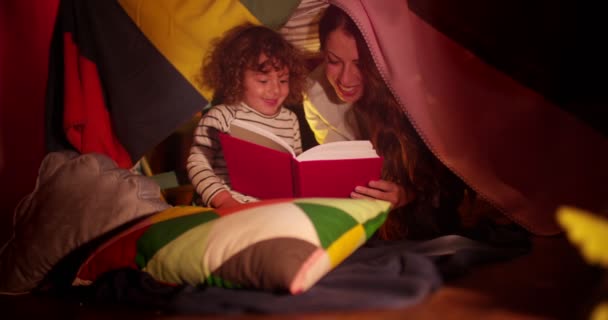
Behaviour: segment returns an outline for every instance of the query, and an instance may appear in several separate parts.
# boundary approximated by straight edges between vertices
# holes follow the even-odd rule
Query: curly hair
[[[286,40],[278,32],[266,27],[245,23],[229,30],[220,38],[213,41],[212,48],[205,57],[199,74],[198,81],[203,87],[213,90],[213,102],[228,104],[237,104],[242,100],[245,89],[243,84],[245,71],[250,70],[262,72],[267,72],[273,69],[278,71],[286,67],[289,71],[289,93],[284,102],[285,105],[296,105],[302,102],[308,71],[306,67],[304,55],[300,50]],[[262,53],[269,58],[260,65],[259,58]]]

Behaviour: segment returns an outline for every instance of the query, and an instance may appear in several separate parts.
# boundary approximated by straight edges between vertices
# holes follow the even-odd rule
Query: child
[[[302,54],[278,33],[266,27],[244,24],[230,30],[219,40],[204,61],[200,76],[202,85],[214,91],[213,100],[222,104],[213,107],[203,116],[194,132],[193,142],[187,162],[188,175],[197,193],[201,196],[202,204],[216,208],[228,207],[257,199],[239,193],[231,189],[226,165],[218,136],[218,132],[228,132],[232,120],[240,119],[262,127],[281,137],[299,154],[302,150],[300,132],[297,116],[291,111],[283,107],[284,104],[293,105],[301,103],[307,71]]]

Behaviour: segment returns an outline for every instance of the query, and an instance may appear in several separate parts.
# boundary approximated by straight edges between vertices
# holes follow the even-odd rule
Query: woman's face
[[[344,102],[353,103],[360,99],[363,94],[364,86],[359,66],[359,57],[355,38],[340,28],[328,34],[325,45],[326,76],[339,98]]]

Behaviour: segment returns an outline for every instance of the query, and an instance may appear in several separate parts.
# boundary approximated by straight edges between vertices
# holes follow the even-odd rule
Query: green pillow
[[[158,281],[171,284],[209,285],[230,288],[253,288],[276,291],[285,291],[296,294],[306,291],[328,272],[339,264],[365,242],[385,220],[390,206],[388,202],[376,200],[321,198],[302,198],[294,199],[268,200],[246,204],[226,210],[187,206],[171,208],[150,217],[113,238],[95,251],[81,267],[74,281],[74,285],[88,285],[103,273],[115,269],[128,267],[145,271]]]

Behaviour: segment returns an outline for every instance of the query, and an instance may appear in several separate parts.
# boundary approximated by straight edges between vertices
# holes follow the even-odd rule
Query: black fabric
[[[206,100],[172,65],[154,46],[134,23],[116,0],[61,0],[56,28],[51,47],[51,58],[49,68],[49,83],[47,98],[47,148],[54,150],[66,148],[66,141],[63,131],[62,119],[63,111],[63,33],[71,33],[81,55],[96,65],[104,92],[104,101],[110,115],[114,132],[131,157],[134,163],[208,104]],[[98,119],[86,119],[93,122]]]
[[[508,246],[496,247],[456,235],[449,235],[426,241],[399,241],[389,242],[373,238],[306,292],[299,295],[290,295],[286,293],[251,290],[238,290],[207,287],[180,286],[176,287],[159,284],[144,272],[123,269],[107,273],[89,287],[74,288],[72,294],[85,304],[100,306],[114,304],[133,306],[170,313],[189,314],[295,313],[397,308],[402,308],[416,304],[440,287],[444,280],[463,275],[476,265],[509,259],[526,253],[529,248]]]
[[[294,112],[297,116],[300,128],[302,146],[304,152],[305,151],[313,147],[319,145],[315,138],[312,130],[306,118],[302,104],[293,106],[287,106],[285,107]]]
[[[63,97],[64,87],[63,83],[64,75],[64,67],[63,58],[64,54],[63,45],[63,36],[62,25],[57,18],[55,24],[49,51],[48,79],[47,81],[45,103],[45,146],[47,152],[51,152],[65,150],[74,150],[73,146],[68,142],[63,129],[63,107],[64,101]]]

